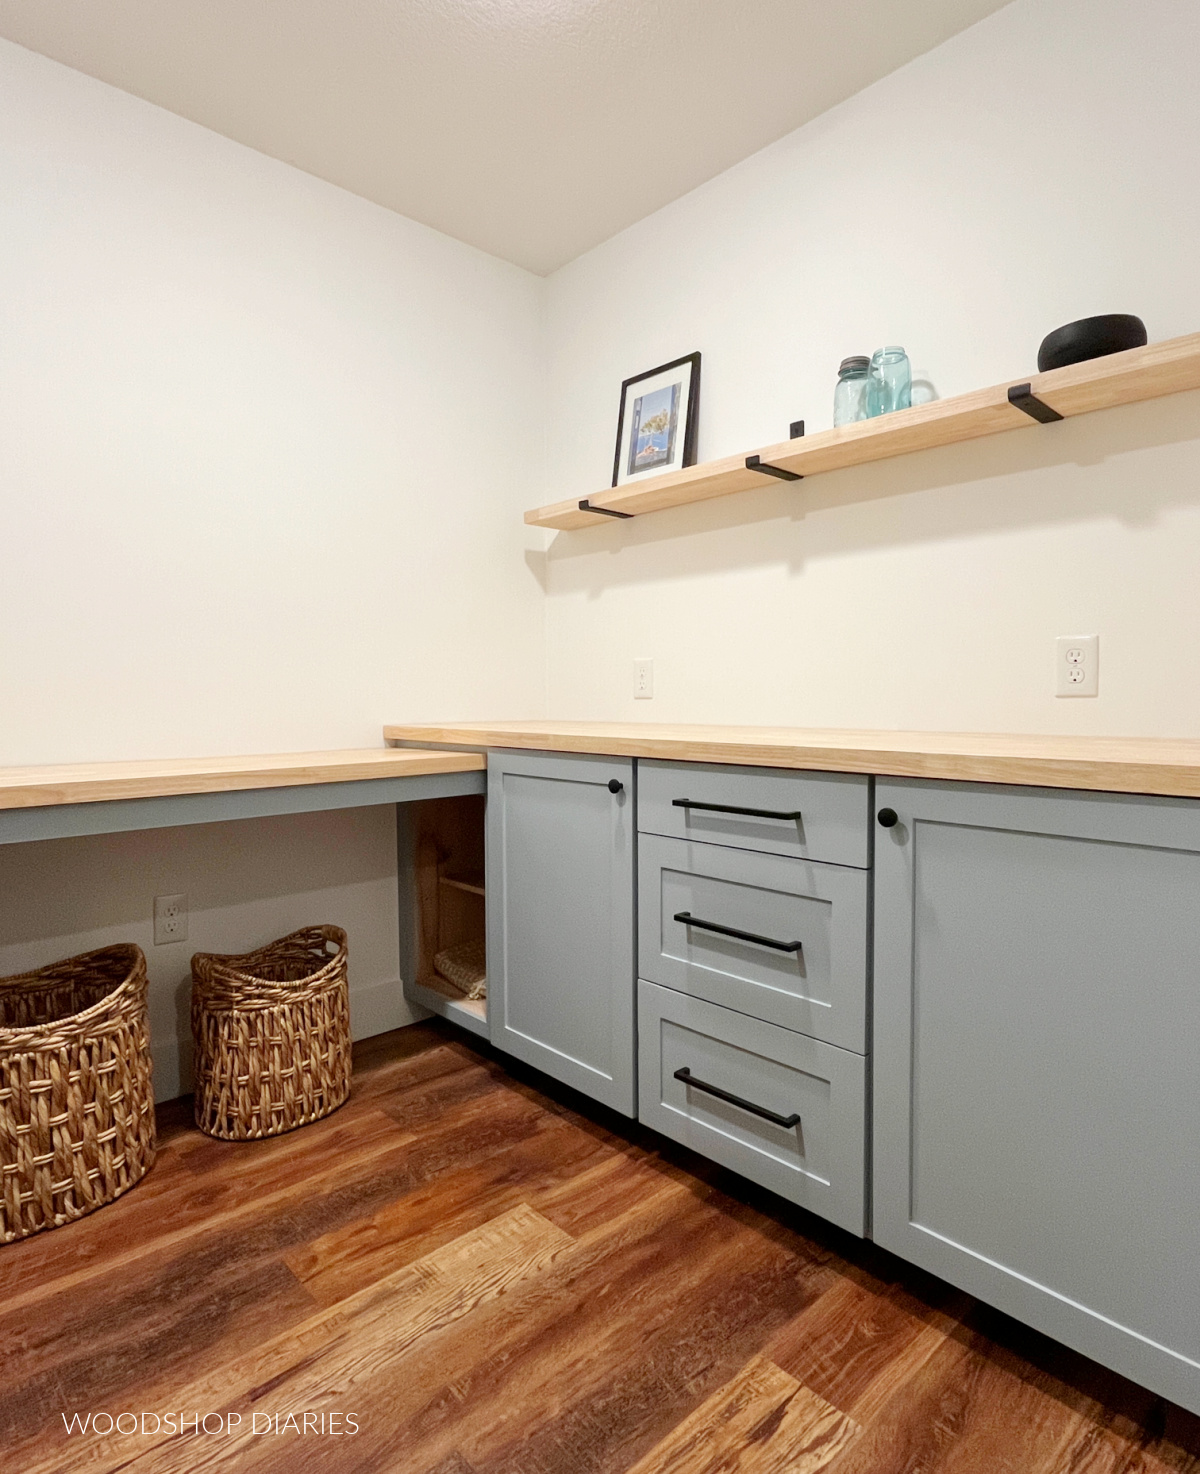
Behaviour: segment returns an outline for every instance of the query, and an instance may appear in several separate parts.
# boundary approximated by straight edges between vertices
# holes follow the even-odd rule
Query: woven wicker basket
[[[252,1140],[284,1133],[328,1115],[345,1101],[350,1091],[351,1060],[346,933],[333,925],[305,928],[244,955],[197,954],[192,961],[192,1028],[195,1047],[195,1123],[207,1134],[227,1140]]]
[[[136,944],[113,945],[0,981],[0,1241],[6,1244],[77,1219],[114,1200],[137,1183],[155,1162],[156,1141],[147,1008],[146,960]]]

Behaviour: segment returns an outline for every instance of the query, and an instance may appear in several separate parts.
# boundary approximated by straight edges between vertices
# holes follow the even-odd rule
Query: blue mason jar
[[[899,409],[909,408],[911,404],[911,365],[904,349],[895,345],[875,350],[870,363],[867,397],[867,417],[872,417]]]
[[[870,361],[864,354],[845,358],[839,368],[839,376],[834,397],[834,426],[838,427],[868,418],[867,399],[869,380]]]

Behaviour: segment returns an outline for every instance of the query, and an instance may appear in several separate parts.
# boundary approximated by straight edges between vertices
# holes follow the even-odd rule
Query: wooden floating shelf
[[[754,451],[763,462],[804,477],[1023,428],[1048,429],[1010,401],[1008,383],[774,445]],[[1128,403],[1200,388],[1200,335],[1196,333],[1032,376],[1028,381],[1033,397],[1065,419]],[[636,516],[770,485],[770,475],[747,468],[745,453],[598,492],[585,499],[608,512]],[[531,526],[573,531],[614,521],[602,512],[581,510],[578,497],[526,512],[524,521]]]

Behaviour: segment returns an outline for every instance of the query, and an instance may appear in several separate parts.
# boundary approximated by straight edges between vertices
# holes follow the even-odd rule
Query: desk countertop
[[[191,759],[175,759],[0,768],[0,810],[116,800],[282,787],[472,771],[484,768],[486,759],[469,752],[427,751],[381,747],[299,753]]]
[[[1103,791],[1200,797],[1200,740],[1086,737],[627,723],[509,722],[384,727],[385,740],[392,743],[442,744],[480,749],[501,747],[790,768]]]

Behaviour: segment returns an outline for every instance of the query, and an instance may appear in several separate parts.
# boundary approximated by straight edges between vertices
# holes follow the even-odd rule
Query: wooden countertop
[[[136,761],[0,768],[0,809],[19,808],[390,778],[480,770],[487,765],[483,756],[467,752],[423,751],[382,747],[252,756]]]
[[[1117,792],[1200,797],[1200,740],[1120,738],[624,723],[547,722],[534,721],[384,727],[387,742],[518,748],[695,761]]]

